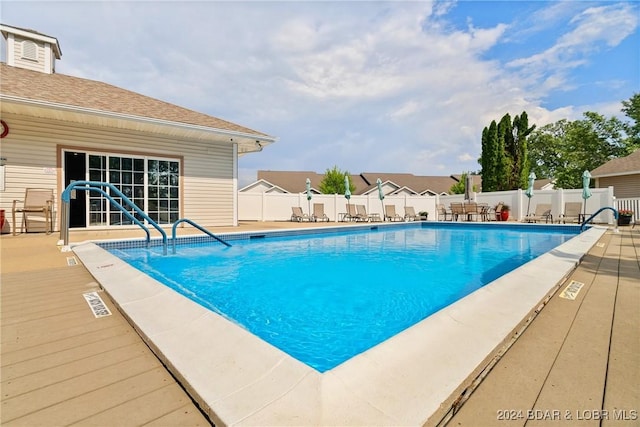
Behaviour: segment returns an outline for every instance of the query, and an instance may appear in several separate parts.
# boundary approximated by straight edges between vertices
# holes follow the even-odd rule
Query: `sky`
[[[283,1],[1,1],[0,21],[6,25],[32,29],[58,39],[63,57],[55,66],[58,73],[101,81],[246,126],[277,138],[275,143],[239,159],[239,188],[256,180],[256,170],[312,171],[322,173],[335,166],[351,173],[371,172],[447,175],[479,170],[482,129],[508,112],[512,117],[526,111],[530,122],[538,127],[563,119],[580,120],[586,110],[622,118],[621,102],[640,92],[640,3],[633,1]]]

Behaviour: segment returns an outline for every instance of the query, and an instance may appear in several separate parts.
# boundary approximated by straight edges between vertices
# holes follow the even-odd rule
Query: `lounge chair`
[[[448,211],[444,204],[438,204],[437,207],[438,217],[438,221],[442,220],[446,221],[448,216],[451,221],[453,218],[450,210],[449,209]]]
[[[346,205],[347,211],[343,216],[343,221],[357,221],[358,219],[358,214],[357,209],[355,204],[348,204]]]
[[[21,234],[23,231],[30,232],[29,228],[30,224],[30,216],[44,216],[45,227],[45,231],[48,235],[52,232],[53,222],[53,206],[54,198],[52,189],[45,189],[27,188],[25,192],[25,196],[24,200],[13,200],[12,209],[13,231],[13,235],[16,235],[16,213],[22,213]],[[21,202],[22,206],[17,205]]]
[[[292,207],[292,210],[291,221],[295,221],[299,222],[306,221],[310,221],[311,217],[307,214],[303,213],[302,208],[300,207]]]
[[[356,221],[362,221],[369,222],[371,218],[367,213],[365,205],[359,205],[361,204],[357,205],[356,206],[356,213],[355,217]]]
[[[563,223],[570,222],[580,222],[581,216],[582,206],[582,202],[566,202],[565,205],[564,213],[562,214],[560,219]]]
[[[405,221],[413,221],[420,220],[423,218],[422,217],[416,214],[415,211],[414,207],[410,206],[405,206],[404,209],[405,213],[404,217]]]
[[[403,221],[404,219],[403,217],[396,213],[395,206],[396,205],[386,205],[384,206],[385,210],[385,220],[394,221]]]
[[[321,221],[329,221],[329,217],[325,214],[324,209],[324,204],[320,203],[314,203],[313,207],[313,211],[312,220],[316,222]]]
[[[553,223],[553,217],[551,213],[551,204],[537,204],[536,207],[535,212],[528,215],[524,218],[524,222],[534,223],[540,221],[545,220],[545,224],[550,222]]]

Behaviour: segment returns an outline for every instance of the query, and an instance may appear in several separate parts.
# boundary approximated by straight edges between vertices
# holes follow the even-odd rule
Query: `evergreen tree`
[[[496,170],[496,178],[498,191],[502,191],[511,189],[512,182],[511,173],[513,166],[513,160],[511,154],[511,150],[513,150],[513,138],[510,114],[506,114],[500,121],[498,125],[497,132],[498,143],[496,157],[497,161]]]
[[[481,162],[482,166],[482,187],[484,191],[498,191],[498,181],[499,177],[498,172],[498,168],[500,153],[500,149],[498,141],[498,126],[494,119],[489,126],[489,128],[485,128],[482,133],[487,136],[485,137],[486,142],[482,154]]]
[[[498,191],[518,189],[526,186],[529,173],[528,147],[527,139],[536,126],[529,128],[527,112],[523,112],[520,116],[515,116],[512,123],[509,113],[504,115],[498,124],[493,120],[488,128],[483,128],[482,141],[482,153],[480,161],[482,168],[483,191]]]
[[[514,137],[514,152],[515,156],[514,167],[512,173],[515,180],[513,184],[513,188],[525,188],[528,184],[528,178],[530,169],[528,149],[528,139],[531,133],[535,130],[536,126],[534,125],[529,127],[527,114],[524,110],[520,116],[515,116],[513,121]]]

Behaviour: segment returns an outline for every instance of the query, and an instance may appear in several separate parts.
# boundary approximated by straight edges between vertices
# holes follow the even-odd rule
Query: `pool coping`
[[[592,227],[562,245],[522,266],[395,336],[329,371],[321,374],[227,320],[157,282],[91,242],[74,245],[73,250],[116,303],[145,340],[200,405],[216,425],[423,425],[488,362],[491,355],[516,333],[520,326],[574,269],[584,255],[606,231],[607,227]],[[250,234],[270,234],[274,231],[255,231]],[[489,314],[483,307],[495,307]]]

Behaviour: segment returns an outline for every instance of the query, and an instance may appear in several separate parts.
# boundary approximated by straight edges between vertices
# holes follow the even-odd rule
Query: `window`
[[[37,45],[34,41],[26,40],[22,42],[22,58],[30,60],[37,61]]]
[[[148,198],[148,215],[155,221],[159,223],[172,223],[179,219],[179,165],[177,161],[155,160],[148,160],[148,189],[149,193]]]
[[[172,223],[179,219],[180,169],[179,162],[174,160],[154,159],[139,157],[124,157],[112,155],[97,155],[89,154],[88,159],[88,180],[93,181],[107,182],[112,184],[138,207],[147,213],[151,219],[160,224]],[[134,223],[121,210],[114,208],[106,198],[97,192],[88,192],[89,206],[89,226],[108,225],[126,225]],[[122,199],[114,194],[110,194],[117,202],[125,206],[132,216],[143,222],[142,218],[133,209],[122,203]]]

